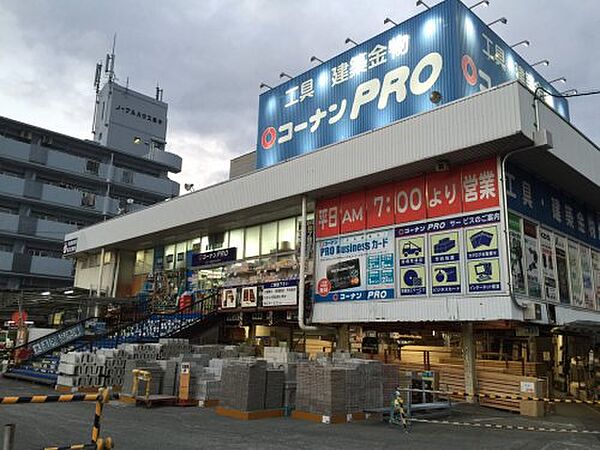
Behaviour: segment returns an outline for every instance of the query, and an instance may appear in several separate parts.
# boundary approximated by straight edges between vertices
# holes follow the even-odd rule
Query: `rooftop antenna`
[[[163,92],[164,90],[160,88],[158,81],[157,80],[156,93],[155,99],[158,101],[162,101],[163,99]]]
[[[102,68],[102,63],[100,62],[96,64],[96,66],[94,80],[94,86],[97,94],[98,94],[100,87]]]
[[[105,71],[108,75],[108,82],[111,83],[115,78],[114,70],[115,60],[115,56],[116,38],[117,36],[115,32],[113,39],[113,43],[111,53],[106,55]]]

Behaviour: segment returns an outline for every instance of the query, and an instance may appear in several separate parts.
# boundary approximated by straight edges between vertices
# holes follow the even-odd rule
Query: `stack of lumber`
[[[393,361],[401,370],[414,371],[432,370],[439,373],[440,390],[455,391],[465,391],[463,360],[452,356],[452,350],[447,347],[407,346],[401,350],[401,359]],[[520,391],[521,381],[535,381],[546,374],[544,364],[518,361],[476,360],[479,393],[487,395],[499,395],[503,396],[516,395],[522,395]],[[480,404],[504,410],[519,411],[520,400],[480,398]],[[429,367],[425,367],[425,352],[429,353]]]

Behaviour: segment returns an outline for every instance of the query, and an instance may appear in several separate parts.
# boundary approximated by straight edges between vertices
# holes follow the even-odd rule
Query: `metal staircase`
[[[103,329],[96,326],[100,319],[94,316],[62,329],[15,349],[23,355],[19,363],[9,368],[3,376],[48,384],[55,384],[57,377],[58,362],[61,354],[71,351],[91,351],[99,349],[112,349],[123,343],[157,343],[161,338],[174,337],[190,328],[208,324],[215,316],[218,306],[218,295],[214,294],[193,301],[190,305],[182,307],[175,311],[162,313],[146,312],[138,313],[127,318],[120,318],[115,325]]]

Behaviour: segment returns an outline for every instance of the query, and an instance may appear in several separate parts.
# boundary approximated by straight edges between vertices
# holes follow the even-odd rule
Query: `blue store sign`
[[[539,222],[544,225],[573,238],[578,239],[595,248],[600,248],[600,213],[587,206],[581,201],[573,198],[562,192],[555,189],[545,182],[516,166],[509,165],[506,178],[508,205],[509,209]]]
[[[445,0],[432,8],[339,55],[287,82],[261,94],[259,101],[259,124],[257,144],[257,168],[265,167],[389,124],[412,115],[433,109],[440,104],[446,103],[512,80],[518,79],[532,90],[540,86],[553,93],[559,93],[550,85],[472,12],[458,0]],[[548,96],[545,101],[568,119],[568,106],[566,100]],[[442,96],[435,100],[434,91]]]
[[[237,258],[237,248],[234,247],[202,253],[193,253],[191,263],[192,267],[200,267],[211,266],[222,263],[235,261]]]

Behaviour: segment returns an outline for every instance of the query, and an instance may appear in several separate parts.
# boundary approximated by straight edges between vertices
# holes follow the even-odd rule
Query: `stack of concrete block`
[[[221,396],[221,388],[220,375],[218,378],[215,371],[208,367],[196,365],[192,365],[190,373],[190,397],[200,400],[218,400]]]
[[[222,345],[212,344],[208,344],[206,345],[191,345],[190,348],[192,354],[202,354],[207,355],[211,358],[217,358],[221,356],[221,352],[223,347]]]
[[[223,365],[221,381],[221,395],[220,404],[225,407],[245,411],[264,410],[267,365],[265,361],[241,358],[238,360],[229,360]]]
[[[97,358],[95,354],[90,352],[69,352],[61,356],[58,369],[59,374],[57,380],[57,385],[73,387],[96,387],[101,385],[101,369],[97,362]]]
[[[245,355],[240,355],[240,348],[237,346],[231,345],[227,345],[229,346],[223,346],[222,351],[221,349],[220,357],[225,359],[228,358],[234,358],[242,356],[247,356]]]
[[[296,363],[308,360],[307,359],[307,355],[305,353],[293,352],[289,351],[289,349],[285,347],[265,347],[263,350],[264,359],[271,363],[275,367],[280,367],[282,368],[286,365],[290,363]]]
[[[120,344],[119,349],[123,350],[126,357],[126,359],[142,360],[151,361],[157,359],[160,351],[160,344]]]
[[[172,396],[177,394],[178,388],[177,383],[178,368],[178,364],[176,361],[172,361],[159,360],[155,363],[162,370],[161,377],[161,381],[159,389],[159,393],[163,395],[167,395]]]
[[[101,367],[100,372],[102,376],[102,385],[106,387],[121,386],[123,385],[125,374],[125,365],[126,361],[124,351],[117,349],[100,349],[96,351],[98,365]]]
[[[284,370],[280,369],[269,368],[266,372],[266,381],[265,396],[264,409],[281,409],[284,405],[284,398],[285,376]]]
[[[159,359],[167,359],[181,355],[191,353],[191,347],[188,339],[163,338],[159,340],[160,350],[159,355]]]

